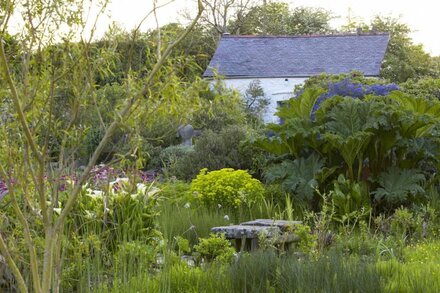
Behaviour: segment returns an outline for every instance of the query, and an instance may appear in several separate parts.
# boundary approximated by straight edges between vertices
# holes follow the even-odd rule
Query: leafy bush
[[[203,92],[200,92],[200,100],[202,104],[200,111],[195,112],[192,119],[192,122],[195,127],[201,129],[208,129],[217,132],[221,131],[225,127],[231,125],[240,125],[244,124],[246,120],[246,116],[243,102],[238,92],[230,89],[221,81],[217,80],[213,87],[206,86],[207,90]]]
[[[266,179],[280,183],[289,192],[313,205],[314,196],[312,186],[322,191],[327,190],[337,175],[343,175],[354,188],[358,184],[366,190],[374,191],[369,195],[375,199],[374,212],[391,211],[402,204],[409,205],[409,200],[418,201],[423,193],[423,187],[425,180],[429,184],[436,182],[435,175],[438,168],[438,152],[440,144],[436,139],[440,126],[440,102],[436,99],[422,98],[399,91],[397,86],[373,79],[366,79],[361,75],[352,74],[348,76],[320,76],[309,80],[296,97],[287,101],[276,114],[283,120],[283,124],[270,124],[268,127],[275,135],[256,141],[256,145],[278,157],[270,161],[277,162],[265,169]],[[367,203],[367,192],[362,195],[362,202]],[[356,206],[348,207],[344,210],[356,210]],[[355,197],[360,193],[353,189]],[[341,206],[346,204],[336,202]]]
[[[191,191],[197,193],[200,200],[206,205],[211,207],[215,207],[219,204],[224,207],[237,208],[243,205],[250,207],[258,200],[263,198],[265,193],[264,187],[260,181],[253,178],[247,171],[241,170],[235,170],[230,167],[215,171],[207,172],[207,169],[202,169],[197,177],[191,182]]]
[[[391,221],[391,226],[392,232],[394,232],[397,236],[402,237],[406,237],[408,232],[414,227],[413,214],[407,209],[402,207],[397,209],[396,209]]]
[[[159,155],[159,159],[161,163],[161,169],[163,173],[166,177],[179,176],[183,174],[181,174],[182,164],[182,160],[188,156],[193,152],[193,147],[184,145],[174,145],[163,149]]]
[[[417,81],[409,80],[401,85],[404,92],[423,98],[430,99],[440,99],[440,78],[436,79],[430,78],[422,79]]]
[[[209,130],[205,131],[196,141],[192,152],[188,152],[188,154],[176,163],[176,176],[180,179],[190,180],[194,178],[202,168],[206,168],[210,170],[216,170],[224,168],[243,169],[252,170],[255,162],[259,157],[261,153],[251,146],[245,143],[248,136],[248,129],[237,125],[233,125],[225,128],[218,133]]]
[[[301,252],[308,253],[312,252],[316,247],[317,245],[317,236],[312,234],[310,226],[302,224],[298,224],[293,227],[293,229],[294,233],[300,238],[299,242],[295,244],[296,246]]]
[[[218,261],[223,263],[227,263],[231,261],[234,256],[235,250],[231,245],[231,243],[227,240],[223,234],[219,235],[211,234],[209,238],[201,238],[199,244],[194,246],[194,250],[199,254],[201,258],[209,262],[214,261]]]

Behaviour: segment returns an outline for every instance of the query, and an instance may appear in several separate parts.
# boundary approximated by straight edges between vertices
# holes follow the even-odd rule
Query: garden
[[[417,49],[407,37],[406,26],[377,18],[374,22],[394,31],[381,78],[366,77],[355,71],[340,75],[320,74],[295,87],[293,97],[278,107],[279,124],[264,124],[260,117],[266,103],[263,92],[255,82],[244,97],[226,86],[220,77],[211,83],[200,77],[213,51],[208,44],[213,31],[203,23],[203,1],[199,1],[199,10],[187,26],[171,24],[156,30],[125,32],[114,26],[100,40],[80,38],[76,35],[84,27],[83,2],[77,0],[55,5],[49,1],[31,1],[22,7],[13,1],[1,4],[0,85],[0,292],[439,292],[440,282],[440,61]],[[224,234],[211,232],[213,227],[236,225],[258,219],[301,221],[286,228],[299,239],[286,248],[280,248],[275,238],[262,233],[258,236],[258,249],[237,249]],[[24,34],[8,32],[8,21],[18,7],[23,10]],[[184,145],[176,133],[181,125],[191,124],[197,131],[191,145]],[[305,10],[308,18],[322,18],[322,11]],[[423,65],[421,69],[410,62],[416,54]],[[316,31],[321,32],[323,23],[317,23]],[[405,63],[407,71],[398,70]]]

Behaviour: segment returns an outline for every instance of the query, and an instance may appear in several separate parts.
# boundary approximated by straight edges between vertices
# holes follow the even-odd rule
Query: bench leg
[[[246,238],[247,237],[243,236],[242,235],[241,242],[240,252],[243,252],[245,250],[246,246]]]
[[[258,238],[255,238],[251,239],[251,245],[250,250],[253,251],[257,250],[259,247]]]

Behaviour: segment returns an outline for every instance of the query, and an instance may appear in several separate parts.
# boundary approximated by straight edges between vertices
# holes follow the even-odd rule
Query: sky
[[[411,36],[416,44],[423,44],[425,51],[434,56],[440,56],[440,19],[439,15],[440,9],[440,1],[434,0],[419,0],[415,1],[401,0],[284,0],[293,7],[298,6],[320,7],[332,11],[337,18],[332,22],[335,27],[345,23],[350,10],[351,16],[359,17],[367,23],[373,16],[378,15],[398,17],[414,31]],[[135,28],[139,23],[152,8],[152,0],[112,0],[108,14],[102,21],[97,31],[100,35],[108,28],[109,24],[113,21],[128,30]],[[158,10],[157,18],[160,26],[170,22],[185,21],[182,16],[183,12],[195,13],[197,10],[196,0],[171,0],[173,2]],[[141,28],[145,30],[156,26],[155,18],[151,15],[143,24]],[[158,0],[158,5],[164,4],[170,1],[170,0]]]

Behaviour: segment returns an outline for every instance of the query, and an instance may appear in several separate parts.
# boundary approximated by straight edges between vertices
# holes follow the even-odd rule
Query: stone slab
[[[229,226],[225,226],[215,227],[210,230],[214,233],[224,234],[227,239],[258,238],[261,233],[265,233],[268,237],[272,237],[276,235],[280,235],[281,231],[279,227],[275,226],[268,226],[246,225],[233,225]]]
[[[255,220],[241,223],[240,225],[253,226],[260,226],[273,227],[277,227],[284,231],[290,227],[294,226],[295,225],[302,224],[302,222],[300,221],[292,221],[282,220],[262,219],[257,219]]]

